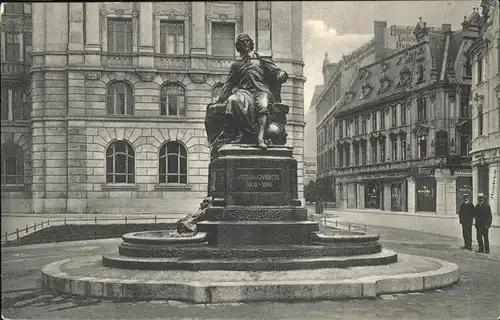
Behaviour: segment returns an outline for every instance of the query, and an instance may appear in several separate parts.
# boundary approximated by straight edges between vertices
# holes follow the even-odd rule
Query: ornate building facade
[[[464,31],[452,32],[450,25],[444,24],[438,32],[432,31],[421,20],[414,29],[417,44],[359,68],[352,83],[345,91],[333,108],[331,124],[327,128],[329,140],[328,161],[330,165],[329,175],[335,178],[336,207],[345,208],[374,209],[392,211],[425,212],[436,212],[442,214],[455,214],[463,194],[470,194],[472,182],[469,152],[470,144],[470,116],[469,101],[471,80],[459,54],[472,39],[468,40]]]
[[[471,97],[472,113],[472,131],[473,135],[471,151],[473,170],[474,200],[479,192],[484,193],[492,209],[493,215],[500,215],[500,191],[498,187],[498,176],[500,172],[500,41],[500,18],[499,1],[482,1],[482,15],[479,14],[479,9],[474,13],[476,22],[473,31],[480,34],[468,49],[467,57],[472,65],[471,75],[473,84]],[[466,21],[464,26],[469,27]]]
[[[303,69],[301,42],[301,3],[260,1],[256,2],[139,2],[32,3],[33,45],[31,70],[32,84],[32,114],[24,136],[11,138],[2,128],[2,142],[15,144],[24,138],[30,146],[24,151],[25,171],[18,168],[15,175],[24,176],[24,183],[2,184],[2,212],[16,212],[20,202],[34,213],[112,213],[162,212],[166,206],[179,207],[191,200],[195,203],[206,195],[209,153],[204,127],[205,107],[218,93],[235,57],[234,42],[237,34],[248,33],[254,40],[261,55],[269,55],[291,76],[282,88],[282,101],[291,106],[287,124],[288,144],[294,147],[295,156],[299,163],[299,187],[302,192],[303,146]]]

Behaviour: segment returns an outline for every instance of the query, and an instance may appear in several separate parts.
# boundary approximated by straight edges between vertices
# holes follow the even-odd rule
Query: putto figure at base
[[[208,105],[205,122],[208,139],[214,148],[213,156],[221,145],[229,143],[238,144],[253,144],[265,150],[269,144],[284,145],[286,141],[285,123],[289,107],[281,103],[281,85],[288,80],[288,74],[268,58],[260,56],[254,49],[254,42],[247,34],[237,36],[236,49],[240,55],[232,64],[227,78],[216,102]]]

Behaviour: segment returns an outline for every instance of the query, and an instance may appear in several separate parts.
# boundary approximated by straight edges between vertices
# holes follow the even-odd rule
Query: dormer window
[[[372,91],[373,89],[371,85],[369,83],[365,83],[362,87],[361,98],[364,99],[368,97]]]
[[[423,65],[419,65],[418,70],[418,82],[423,82],[424,80],[424,67]]]
[[[355,93],[351,91],[347,91],[345,95],[345,99],[346,103],[351,103],[354,99]]]
[[[381,70],[384,72],[386,72],[389,67],[389,64],[387,62],[383,61],[381,64]]]

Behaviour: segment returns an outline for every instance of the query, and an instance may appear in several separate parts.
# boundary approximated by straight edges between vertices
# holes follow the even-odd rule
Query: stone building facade
[[[386,48],[387,21],[374,21],[374,38],[351,53],[343,56],[339,62],[330,62],[326,53],[323,65],[323,85],[315,100],[314,106],[316,110],[317,117],[316,122],[317,146],[317,184],[321,191],[323,200],[328,203],[334,203],[336,197],[334,189],[335,183],[333,152],[334,144],[333,125],[335,121],[333,114],[336,105],[341,99],[344,93],[354,80],[358,69],[365,65],[371,64],[389,54],[393,51]]]
[[[294,147],[295,156],[299,163],[299,187],[302,192],[303,146],[303,68],[301,44],[301,3],[261,1],[257,2],[140,2],[32,3],[33,45],[31,72],[32,82],[32,114],[27,135],[32,134],[31,147],[25,153],[31,160],[31,174],[25,174],[24,198],[34,213],[161,213],[168,207],[185,207],[189,203],[196,210],[200,198],[206,196],[209,153],[204,127],[205,107],[217,94],[235,56],[234,43],[237,34],[248,33],[255,41],[257,50],[264,55],[271,55],[274,61],[289,73],[290,78],[282,88],[282,101],[291,106],[287,128],[289,145]],[[2,185],[2,211],[17,211],[18,199]],[[2,144],[6,138],[2,129]]]
[[[472,39],[468,39],[465,31],[452,32],[450,24],[443,24],[439,32],[432,32],[421,20],[414,29],[417,44],[359,68],[353,82],[333,108],[331,125],[328,129],[330,138],[328,155],[331,168],[328,173],[335,178],[336,207],[396,211],[419,212],[434,212],[442,214],[455,214],[463,194],[470,194],[472,182],[469,152],[470,144],[470,116],[469,101],[471,80],[459,54]]]
[[[32,133],[30,120],[31,108],[30,94],[31,90],[31,84],[29,72],[31,62],[32,34],[31,4],[16,2],[5,3],[0,25],[1,63],[1,156],[2,213],[4,211],[4,199],[12,199],[21,212],[31,212],[30,200],[31,194],[31,161]]]
[[[478,192],[484,193],[491,207],[494,217],[500,215],[500,191],[498,187],[498,176],[500,172],[500,40],[500,18],[499,1],[482,1],[482,15],[478,10],[474,12],[476,20],[474,26],[464,21],[464,28],[469,28],[473,32],[478,35],[476,40],[468,48],[467,57],[472,65],[471,75],[473,84],[471,97],[472,115],[472,154],[474,201]]]

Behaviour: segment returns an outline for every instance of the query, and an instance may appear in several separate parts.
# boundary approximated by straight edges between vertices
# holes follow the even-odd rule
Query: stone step
[[[381,246],[377,241],[364,243],[334,243],[326,245],[299,245],[285,246],[281,245],[265,246],[256,245],[248,246],[212,246],[199,244],[166,246],[157,245],[153,246],[149,245],[140,245],[124,243],[119,246],[119,253],[124,256],[135,257],[181,257],[197,259],[257,258],[279,257],[286,258],[297,258],[335,256],[348,256],[377,253],[381,251]]]

